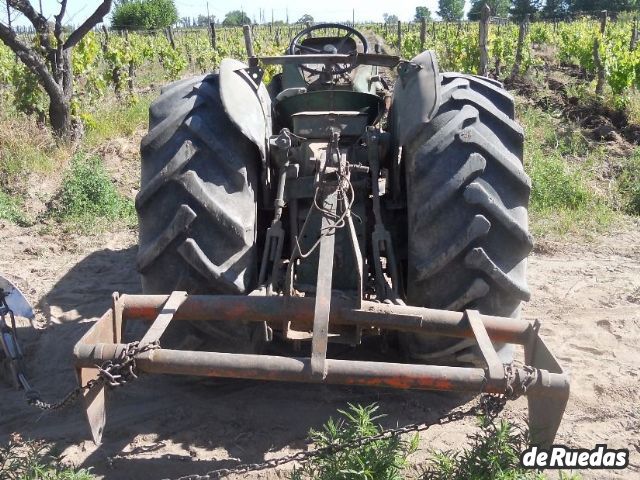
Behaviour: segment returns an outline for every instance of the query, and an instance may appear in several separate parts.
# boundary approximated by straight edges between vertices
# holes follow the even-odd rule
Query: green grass
[[[636,149],[633,156],[627,159],[623,164],[620,172],[617,178],[617,182],[618,190],[621,196],[622,207],[625,212],[631,215],[640,215],[640,149]]]
[[[58,146],[49,132],[45,129],[39,127],[34,120],[12,111],[3,110],[0,114],[0,219],[23,225],[27,223],[26,216],[23,207],[26,190],[29,186],[28,177],[32,174],[51,174],[61,163],[66,151],[64,147]]]
[[[291,474],[290,480],[314,479],[318,480],[401,480],[405,478],[402,472],[408,464],[407,457],[417,449],[419,437],[416,435],[408,441],[398,437],[393,437],[383,440],[379,440],[358,448],[350,448],[336,453],[319,456],[306,463]],[[359,437],[375,435],[383,429],[376,423],[383,416],[377,414],[377,405],[363,406],[349,404],[348,410],[338,410],[342,417],[336,420],[330,417],[321,430],[311,430],[309,436],[317,448],[343,445]]]
[[[532,180],[531,200],[531,207],[534,211],[541,212],[561,209],[573,211],[583,211],[595,201],[592,193],[585,183],[583,173],[577,168],[569,166],[560,156],[534,152],[537,154],[529,156],[529,163],[528,172]]]
[[[569,233],[578,233],[589,234],[594,231],[602,231],[610,225],[615,217],[612,199],[598,192],[596,188],[597,179],[595,173],[606,161],[606,151],[602,148],[593,148],[578,129],[569,128],[563,129],[551,115],[533,107],[527,107],[519,114],[525,130],[525,168],[532,181],[530,212],[532,221],[531,228],[535,235],[565,235]]]
[[[152,100],[156,96],[154,95],[146,95],[138,97],[134,100],[123,100],[124,104],[120,104],[114,101],[107,102],[94,113],[83,115],[83,121],[85,124],[85,132],[84,145],[87,147],[95,147],[110,139],[120,137],[131,137],[138,129],[146,127],[148,119],[148,110]]]
[[[50,133],[40,127],[31,119],[23,115],[9,112],[1,112],[0,117],[0,187],[6,191],[11,191],[21,186],[25,176],[30,173],[49,173],[54,170],[61,156],[61,152]]]
[[[127,224],[135,224],[135,211],[132,200],[125,197],[118,192],[100,158],[96,156],[86,156],[78,153],[73,159],[68,170],[64,176],[60,189],[50,206],[49,215],[59,221],[79,226],[83,230],[89,230],[112,221],[122,221]]]
[[[12,139],[14,140],[0,143],[0,178],[3,178],[2,183],[6,187],[9,182],[14,181],[19,177],[29,172],[47,173],[53,170],[55,165],[49,153],[38,145],[23,139]]]
[[[49,445],[40,441],[23,440],[18,434],[12,434],[9,441],[5,444],[0,446],[0,478],[4,480],[93,480],[96,478],[86,469],[78,470],[72,467],[64,465],[61,456]]]
[[[0,190],[0,220],[4,220],[21,225],[24,225],[28,223],[23,213],[20,199],[15,197]]]

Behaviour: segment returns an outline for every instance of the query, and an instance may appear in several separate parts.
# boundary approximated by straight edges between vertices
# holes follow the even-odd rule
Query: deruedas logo
[[[574,449],[561,445],[554,445],[549,449],[542,449],[536,446],[530,447],[523,452],[520,458],[521,466],[526,468],[577,469],[623,469],[627,467],[629,463],[629,449],[610,449],[604,444],[597,444],[595,448],[591,450],[579,448],[580,449]]]

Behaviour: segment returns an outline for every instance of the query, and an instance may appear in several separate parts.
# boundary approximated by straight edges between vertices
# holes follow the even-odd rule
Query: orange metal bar
[[[280,325],[283,319],[312,327],[313,321],[314,298],[290,297],[275,296],[271,297],[216,295],[190,295],[174,315],[174,320],[204,321],[208,320],[229,321],[264,321]],[[445,336],[474,338],[474,335],[464,313],[415,307],[392,305],[363,301],[361,309],[355,309],[348,301],[332,299],[331,305],[330,324],[337,325],[352,325],[368,328],[372,327],[393,330],[419,332]],[[519,344],[523,345],[530,341],[533,332],[532,325],[526,321],[494,316],[479,315],[492,341]],[[122,295],[122,299],[124,307],[123,314],[126,319],[152,320],[156,318],[167,299],[168,295]]]
[[[146,352],[138,356],[136,362],[138,368],[141,372],[279,381],[371,386],[404,389],[501,393],[505,392],[506,384],[489,383],[485,371],[481,368],[461,367],[327,359],[327,374],[324,381],[312,375],[310,358],[296,358],[277,356],[159,349]],[[87,367],[117,358],[126,346],[122,344],[94,344],[78,346],[75,352],[77,366]],[[561,393],[568,389],[567,375],[540,371],[537,375],[541,378],[528,390],[527,395],[553,395],[554,391]]]

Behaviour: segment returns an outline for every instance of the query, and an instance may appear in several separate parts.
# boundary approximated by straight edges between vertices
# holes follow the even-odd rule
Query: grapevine
[[[201,74],[215,71],[223,58],[230,57],[247,62],[242,27],[217,27],[216,49],[212,46],[210,32],[204,29],[176,30],[174,47],[163,32],[115,32],[105,33],[91,32],[74,48],[72,60],[76,83],[72,100],[72,111],[78,118],[89,118],[86,114],[110,88],[118,94],[135,98],[138,71],[160,67],[165,81],[174,80],[190,74]],[[538,22],[531,25],[524,44],[521,71],[525,73],[540,62],[533,53],[533,48],[551,48],[561,63],[580,68],[587,78],[593,78],[596,68],[594,60],[594,39],[598,39],[607,82],[612,93],[623,102],[631,88],[640,88],[640,50],[630,49],[632,21],[609,22],[603,35],[600,31],[598,20],[583,19],[572,22],[555,24]],[[478,22],[452,23],[428,22],[424,38],[420,34],[420,23],[402,24],[402,44],[399,52],[403,58],[412,58],[425,49],[435,50],[442,71],[477,73],[479,67]],[[37,79],[18,62],[9,48],[0,43],[0,99],[13,102],[15,109],[44,118],[47,110],[47,97],[38,84]],[[489,36],[489,69],[492,76],[502,80],[511,72],[516,56],[519,28],[515,23],[491,25]],[[254,46],[257,55],[282,55],[287,41],[302,27],[298,25],[252,26]],[[363,24],[355,27],[375,38],[380,38],[393,50],[398,50],[397,25]],[[282,68],[278,66],[266,66],[263,81],[267,84]]]

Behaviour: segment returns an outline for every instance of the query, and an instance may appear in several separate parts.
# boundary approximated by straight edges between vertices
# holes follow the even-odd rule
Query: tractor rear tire
[[[193,294],[247,294],[255,287],[257,259],[255,243],[256,233],[256,197],[260,159],[257,149],[228,118],[221,103],[218,74],[211,74],[177,82],[164,88],[158,99],[151,105],[149,113],[149,131],[141,143],[141,187],[135,201],[139,220],[139,250],[137,262],[144,294],[167,294],[175,290],[183,290]],[[194,322],[199,327],[213,327],[215,336],[225,335],[238,340],[246,336],[247,326],[235,329],[217,327],[217,322]]]
[[[526,278],[527,257],[534,245],[528,230],[528,209],[530,181],[523,168],[523,130],[514,120],[515,112],[513,98],[495,82],[469,75],[445,73],[441,76],[441,104],[435,117],[403,150],[405,161],[408,213],[407,303],[411,305],[458,311],[474,309],[486,314],[518,318],[521,302],[530,299]],[[473,342],[416,334],[402,336],[405,351],[413,358],[426,361],[443,360],[447,363],[473,361],[478,358]],[[511,346],[497,345],[502,361],[509,361],[513,353]]]

